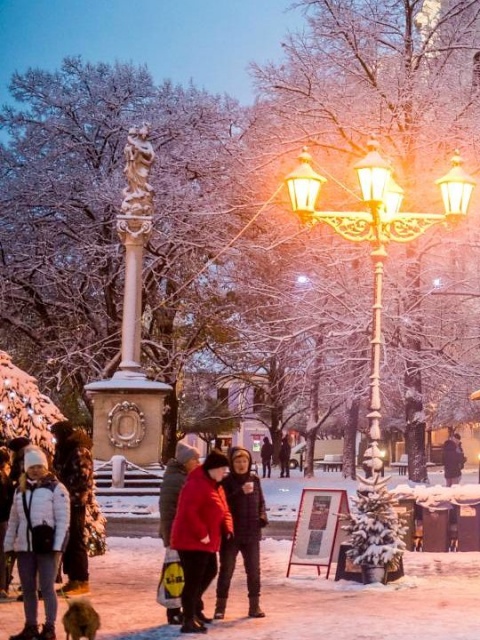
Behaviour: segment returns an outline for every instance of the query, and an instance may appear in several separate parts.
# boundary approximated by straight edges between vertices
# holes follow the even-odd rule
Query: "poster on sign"
[[[340,518],[342,514],[349,514],[347,494],[345,490],[313,489],[303,489],[295,530],[287,573],[288,578],[292,565],[308,565],[315,566],[320,575],[320,567],[324,566],[328,567],[326,578],[328,578],[331,563],[337,560],[341,543],[346,540],[347,534],[341,528]]]

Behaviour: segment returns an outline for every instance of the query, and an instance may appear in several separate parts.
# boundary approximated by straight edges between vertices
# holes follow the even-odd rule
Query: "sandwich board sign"
[[[302,492],[287,573],[288,578],[292,565],[310,565],[317,568],[318,576],[321,572],[319,567],[327,567],[326,579],[328,579],[331,563],[337,561],[341,543],[346,541],[348,534],[342,530],[340,516],[349,514],[348,496],[346,490],[326,489],[315,489],[305,488]]]

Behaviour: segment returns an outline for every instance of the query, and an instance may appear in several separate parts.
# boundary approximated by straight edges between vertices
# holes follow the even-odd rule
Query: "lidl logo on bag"
[[[169,564],[165,567],[164,578],[164,583],[166,591],[168,591],[170,597],[177,597],[181,596],[184,584],[183,568],[182,568],[180,563],[174,562]]]

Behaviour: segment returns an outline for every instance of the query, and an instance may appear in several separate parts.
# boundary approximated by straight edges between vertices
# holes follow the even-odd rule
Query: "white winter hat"
[[[25,448],[24,459],[24,466],[25,470],[35,465],[40,465],[48,469],[48,464],[47,459],[45,454],[39,447],[35,446],[29,446]]]

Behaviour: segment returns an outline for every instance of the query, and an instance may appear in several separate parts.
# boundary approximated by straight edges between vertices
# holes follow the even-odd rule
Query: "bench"
[[[343,454],[325,454],[323,460],[315,461],[315,465],[319,467],[325,471],[341,471],[343,467]]]
[[[406,475],[408,467],[408,455],[406,454],[402,454],[399,460],[391,463],[391,467],[393,468],[397,468],[398,470],[398,474],[401,475]]]
[[[398,475],[406,475],[408,467],[408,454],[402,454],[398,462],[391,462],[391,467],[398,469]],[[432,467],[437,466],[434,462],[426,462],[427,469]]]

